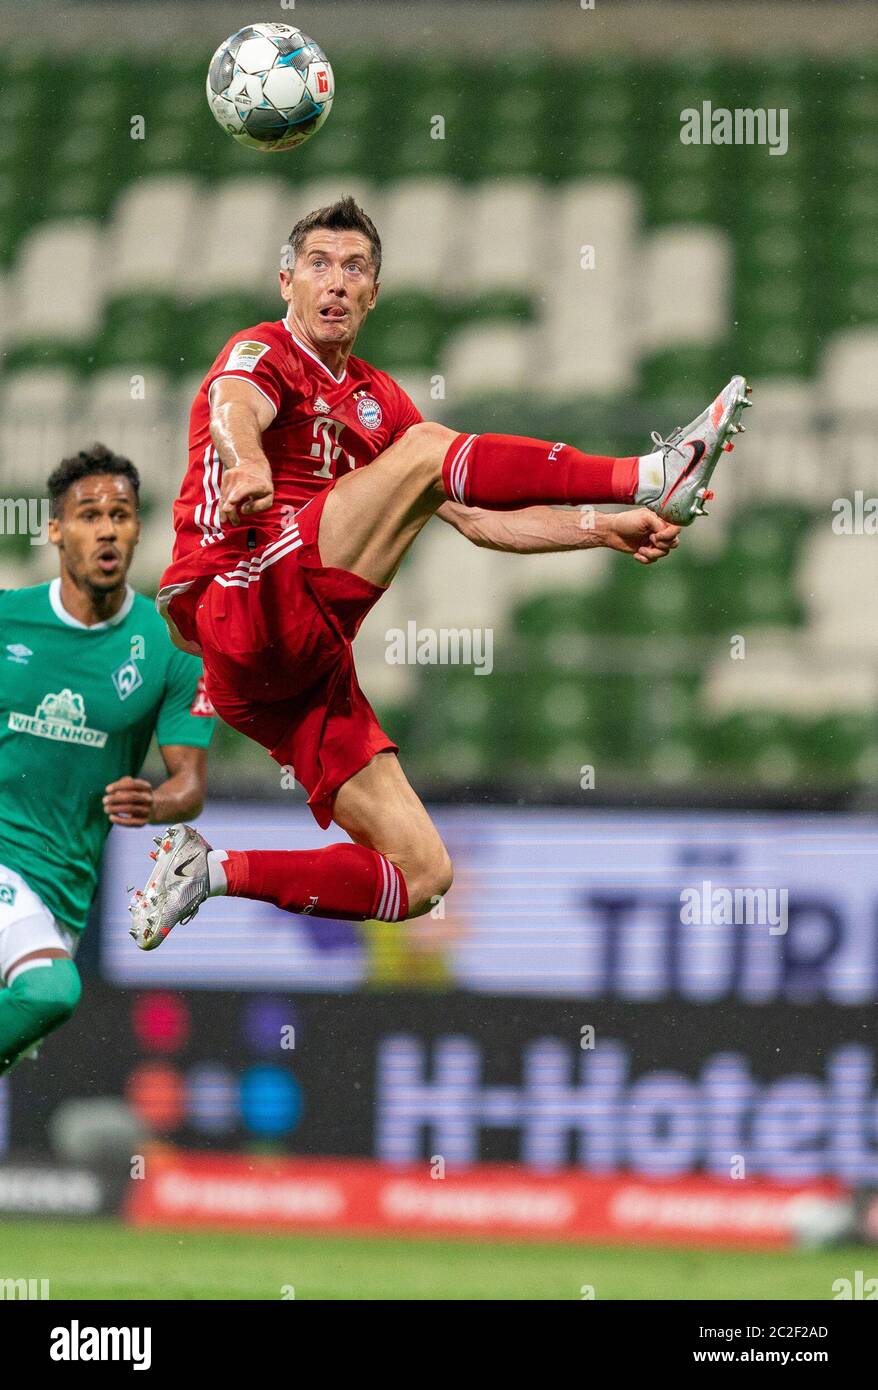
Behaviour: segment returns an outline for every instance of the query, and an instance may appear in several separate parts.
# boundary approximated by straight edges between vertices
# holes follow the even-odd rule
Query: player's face
[[[292,271],[281,271],[281,292],[290,307],[292,322],[315,346],[349,351],[366,316],[375,303],[378,287],[373,268],[370,241],[357,231],[333,231],[319,228],[309,232]]]
[[[97,474],[79,480],[71,485],[63,499],[61,516],[49,521],[49,539],[58,546],[62,564],[78,587],[90,589],[93,593],[106,594],[123,587],[140,531],[134,491],[127,478],[115,475]]]

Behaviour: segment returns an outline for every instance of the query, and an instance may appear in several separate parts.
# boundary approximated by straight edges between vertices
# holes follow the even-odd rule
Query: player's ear
[[[60,520],[56,517],[49,517],[47,525],[47,534],[49,542],[55,545],[59,545],[62,537],[62,532]]]
[[[371,310],[375,305],[378,295],[380,287],[380,282],[376,279],[373,284],[368,308]]]

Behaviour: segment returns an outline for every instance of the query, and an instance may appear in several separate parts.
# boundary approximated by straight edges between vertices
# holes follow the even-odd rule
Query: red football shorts
[[[363,620],[385,589],[345,571],[322,565],[317,542],[320,518],[331,486],[304,506],[277,539],[248,553],[235,568],[172,600],[171,617],[183,616],[191,599],[190,615],[202,650],[207,693],[222,720],[264,746],[281,766],[290,767],[308,793],[308,803],[320,827],[329,826],[336,790],[381,751],[399,752],[396,744],[384,732],[357,681],[351,644]]]

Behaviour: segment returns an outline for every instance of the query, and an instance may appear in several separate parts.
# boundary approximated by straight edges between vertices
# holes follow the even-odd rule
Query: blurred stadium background
[[[529,433],[623,455],[690,418],[735,370],[755,386],[747,437],[719,469],[712,520],[691,528],[672,562],[646,570],[605,553],[519,558],[477,550],[439,523],[429,528],[359,638],[360,677],[448,837],[459,873],[444,916],[398,927],[300,922],[253,904],[222,903],[158,957],[138,958],[125,933],[124,884],[137,881],[147,835],[112,833],[103,890],[82,952],[88,988],[79,1016],[0,1092],[0,1209],[41,1211],[107,1215],[125,1198],[132,1220],[321,1229],[695,1245],[728,1252],[661,1267],[566,1247],[564,1272],[520,1251],[521,1284],[487,1272],[482,1296],[576,1296],[603,1259],[596,1296],[831,1296],[829,1271],[848,1272],[841,1255],[746,1266],[742,1249],[867,1233],[878,1174],[873,1021],[878,982],[875,841],[878,538],[840,532],[833,503],[878,495],[878,58],[872,6],[726,3],[350,4],[313,2],[267,12],[230,4],[92,4],[0,9],[0,77],[5,113],[0,165],[0,495],[28,498],[60,456],[98,437],[140,466],[146,523],[131,579],[151,593],[169,554],[170,510],[184,463],[188,405],[204,371],[232,331],[281,313],[274,283],[281,244],[301,213],[349,190],[370,210],[385,243],[383,294],[356,351],[400,378],[426,415],[469,429]],[[336,104],[324,129],[300,151],[267,157],[239,148],[213,123],[203,95],[207,61],[222,37],[257,17],[298,24],[325,48],[336,72]],[[320,841],[299,799],[263,752],[222,726],[215,740],[204,832],[216,843],[298,846]],[[789,890],[790,930],[680,928],[680,886],[705,881]],[[789,149],[680,143],[681,110],[781,107],[789,112]],[[493,670],[388,664],[386,633],[416,627],[493,630]],[[54,549],[0,536],[0,586],[35,584],[55,574]],[[420,1294],[448,1297],[456,1256],[425,1245]],[[167,1181],[126,1182],[131,1144],[158,1140]],[[199,1167],[214,1153],[238,1154],[227,1173]],[[61,1162],[81,1164],[82,1188],[59,1179]],[[445,1183],[425,1171],[434,1155],[448,1162]]]

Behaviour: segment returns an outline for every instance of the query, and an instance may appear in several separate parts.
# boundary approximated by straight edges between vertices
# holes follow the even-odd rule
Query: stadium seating
[[[851,537],[842,555],[827,524],[833,484],[822,479],[819,411],[866,435],[878,368],[878,59],[827,59],[818,70],[783,52],[728,68],[697,53],[656,62],[606,56],[582,66],[534,53],[504,64],[503,83],[492,84],[482,64],[335,54],[339,106],[317,138],[288,158],[262,159],[219,134],[203,99],[203,54],[183,48],[167,53],[160,87],[145,56],[110,50],[92,55],[89,84],[72,83],[63,134],[46,149],[38,134],[52,121],[52,87],[76,59],[11,48],[0,60],[6,115],[0,165],[0,492],[13,497],[69,450],[96,436],[131,454],[143,469],[146,522],[135,578],[142,589],[154,585],[168,551],[169,506],[184,460],[187,403],[204,369],[233,330],[280,313],[275,281],[279,249],[295,216],[348,190],[373,212],[385,242],[382,307],[365,326],[358,351],[398,375],[424,411],[449,423],[579,439],[598,450],[636,452],[652,429],[685,420],[739,364],[757,381],[764,445],[752,434],[729,476],[710,535],[689,539],[671,564],[649,572],[599,554],[515,561],[473,550],[435,522],[362,634],[364,679],[431,777],[541,778],[572,788],[589,760],[622,779],[645,769],[668,784],[685,783],[695,766],[722,782],[853,784],[875,771],[874,681],[861,656],[875,641],[857,594],[873,591],[869,538]],[[415,617],[420,626],[491,626],[496,638],[492,679],[461,669],[391,667],[385,660],[384,632]],[[711,91],[714,106],[786,107],[792,136],[782,159],[760,146],[683,145],[679,113]],[[0,554],[0,582],[31,582],[51,572],[52,554],[7,536]],[[800,507],[790,497],[807,462],[810,491]],[[743,661],[728,654],[736,634],[750,645]]]

